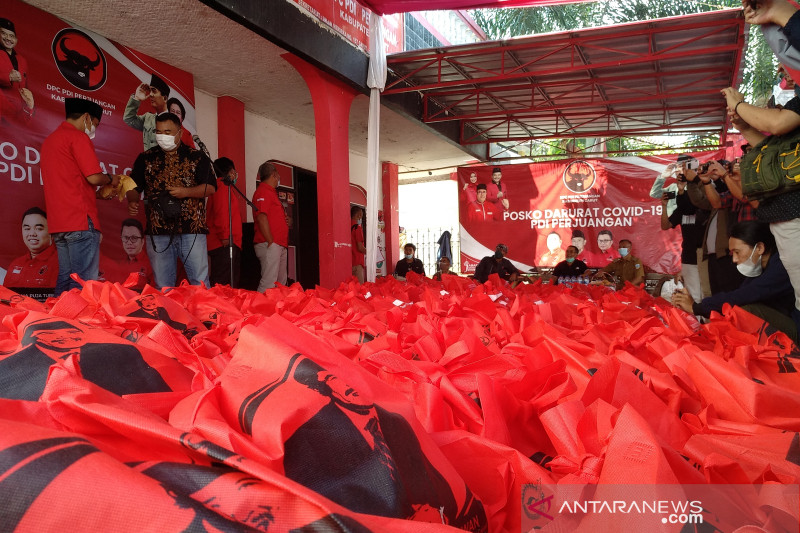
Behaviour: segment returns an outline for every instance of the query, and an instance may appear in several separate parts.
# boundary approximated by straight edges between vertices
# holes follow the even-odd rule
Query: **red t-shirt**
[[[610,248],[605,252],[590,252],[586,253],[586,259],[582,259],[588,266],[595,267],[604,267],[611,263],[615,259],[620,258],[619,252],[616,249]]]
[[[493,203],[486,201],[482,203],[476,202],[471,203],[467,208],[468,216],[468,220],[473,222],[482,221],[490,221],[496,219],[496,207]]]
[[[87,214],[91,219],[96,230],[100,229],[95,193],[96,187],[86,181],[85,177],[103,172],[101,168],[92,143],[86,134],[65,121],[42,142],[40,166],[46,204],[49,232],[53,233],[88,230]]]
[[[357,243],[364,245],[364,236],[362,227],[357,224],[352,226],[351,231],[352,266],[359,266],[365,267],[365,254],[358,251]]]
[[[208,198],[206,209],[206,219],[209,232],[207,236],[207,250],[213,250],[223,246],[221,240],[230,238],[229,225],[228,192],[228,187],[222,180],[218,178],[216,192]],[[233,240],[235,245],[241,248],[242,244],[242,226],[239,205],[240,200],[237,193],[231,190],[231,205],[233,228]]]
[[[125,259],[120,261],[116,261],[101,254],[100,263],[100,277],[106,281],[120,283],[126,282],[131,273],[138,273],[138,282],[132,288],[135,290],[142,290],[147,283],[154,285],[153,278],[153,271],[146,250],[143,249],[132,261]]]
[[[256,206],[256,210],[254,213],[254,220],[259,213],[264,213],[267,217],[268,224],[273,237],[273,241],[283,247],[288,247],[288,227],[284,209],[278,197],[277,191],[265,182],[262,182],[258,187],[253,198],[253,202]],[[259,230],[258,223],[255,226],[254,244],[266,242],[266,240]]]
[[[56,247],[51,245],[32,259],[28,251],[22,256],[12,261],[7,270],[3,285],[12,288],[27,288],[32,287],[55,288],[58,276],[58,257]]]

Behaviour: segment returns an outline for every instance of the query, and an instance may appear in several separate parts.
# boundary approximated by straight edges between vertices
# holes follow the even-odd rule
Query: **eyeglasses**
[[[122,236],[122,241],[126,243],[135,243],[142,239],[142,237],[138,236]]]

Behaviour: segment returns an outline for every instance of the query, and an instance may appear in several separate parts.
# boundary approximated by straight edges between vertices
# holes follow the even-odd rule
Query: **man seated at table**
[[[612,275],[616,279],[618,288],[621,288],[625,282],[629,282],[634,285],[641,285],[645,280],[645,273],[642,261],[631,254],[632,244],[630,240],[624,239],[619,242],[619,257],[603,268],[595,275],[595,279],[599,279],[605,276]]]
[[[486,282],[491,274],[497,274],[502,279],[513,283],[518,281],[520,271],[505,257],[508,253],[508,247],[502,243],[497,245],[494,256],[487,256],[482,259],[475,270],[474,279],[482,283]]]
[[[405,257],[397,262],[394,271],[394,276],[396,277],[405,278],[408,272],[411,271],[423,276],[425,275],[424,266],[421,260],[415,257],[416,248],[414,244],[409,243],[404,246]]]
[[[555,278],[555,284],[558,284],[558,279],[565,277],[582,276],[586,273],[587,265],[582,261],[577,258],[579,251],[577,247],[571,245],[566,248],[566,259],[556,265],[551,275]]]
[[[437,272],[434,274],[433,279],[437,281],[442,281],[442,275],[448,274],[453,275],[455,274],[451,270],[451,262],[449,258],[444,256],[439,259]]]

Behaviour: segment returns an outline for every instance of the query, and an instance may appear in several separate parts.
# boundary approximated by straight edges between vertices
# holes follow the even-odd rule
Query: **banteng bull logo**
[[[106,59],[102,52],[93,39],[83,32],[73,28],[67,28],[59,32],[55,37],[52,44],[52,51],[58,70],[66,80],[79,89],[90,91],[96,90],[103,86],[106,80]]]

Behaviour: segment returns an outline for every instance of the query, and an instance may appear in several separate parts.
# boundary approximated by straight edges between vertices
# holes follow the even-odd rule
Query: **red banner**
[[[645,266],[657,272],[676,273],[680,270],[680,230],[661,230],[661,201],[650,197],[650,191],[654,181],[668,163],[675,162],[676,156],[658,156],[592,159],[569,159],[543,163],[508,165],[501,166],[499,186],[492,179],[492,167],[465,167],[457,169],[461,224],[461,272],[473,272],[481,258],[492,254],[498,242],[509,247],[508,257],[520,270],[527,271],[533,267],[552,267],[564,258],[564,251],[571,243],[573,232],[580,231],[586,240],[581,256],[589,266],[605,266],[602,257],[614,254],[621,239],[629,239],[632,243],[631,253],[642,260]],[[603,253],[598,242],[599,233],[604,230],[611,231],[611,249]],[[721,157],[721,152],[694,154],[700,161]],[[476,189],[481,184],[487,185],[486,197],[481,204]]]
[[[0,230],[5,237],[0,244],[0,272],[3,276],[12,260],[29,255],[29,243],[20,236],[22,213],[34,206],[46,210],[39,167],[41,142],[64,121],[64,97],[78,97],[88,99],[100,104],[105,112],[93,143],[103,170],[108,173],[121,174],[128,173],[136,157],[143,149],[142,132],[124,124],[123,115],[128,100],[142,82],[149,83],[152,73],[156,73],[171,89],[170,98],[177,98],[185,108],[184,127],[190,132],[195,132],[194,88],[192,75],[80,28],[72,27],[69,23],[17,0],[7,0],[0,15],[13,23],[17,41],[13,48],[18,68],[13,68],[7,51],[0,51],[0,127],[0,179],[3,184],[3,194],[0,198]],[[125,257],[120,236],[121,222],[128,217],[126,205],[115,200],[99,202],[99,214],[105,237],[101,246],[101,254],[112,260],[121,260]],[[153,110],[147,98],[139,107],[139,114]],[[32,113],[21,90],[29,89],[33,104]],[[46,232],[35,240],[48,241],[50,236]],[[22,81],[16,82],[12,70],[18,72]]]
[[[355,0],[293,0],[321,21],[345,37],[352,43],[364,50],[369,50],[369,39],[370,11],[361,5]],[[381,16],[387,53],[396,53],[404,51],[404,27],[402,14]]]

